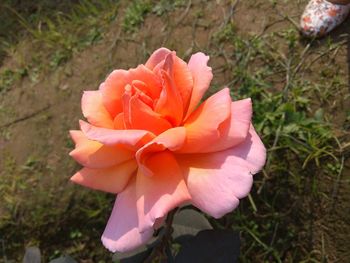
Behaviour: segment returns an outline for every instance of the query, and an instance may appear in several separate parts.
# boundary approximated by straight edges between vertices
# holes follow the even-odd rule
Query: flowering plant
[[[102,242],[108,250],[123,252],[131,250],[145,243],[152,237],[154,230],[163,223],[168,212],[181,205],[189,203],[217,219],[237,208],[240,199],[249,193],[253,180],[252,175],[260,170],[265,163],[266,151],[251,122],[252,114],[252,104],[250,98],[232,102],[228,88],[224,88],[200,104],[201,99],[208,88],[213,77],[211,68],[207,64],[209,57],[201,53],[194,53],[187,64],[173,52],[163,47],[154,52],[145,64],[129,70],[114,70],[96,91],[85,91],[82,98],[82,111],[88,122],[80,121],[80,130],[71,131],[71,135],[76,145],[70,155],[84,167],[70,179],[74,182],[95,189],[117,194],[114,207],[102,237]]]

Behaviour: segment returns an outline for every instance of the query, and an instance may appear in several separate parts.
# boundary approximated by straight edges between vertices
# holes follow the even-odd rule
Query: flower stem
[[[145,263],[151,263],[156,257],[160,256],[163,258],[164,256],[168,257],[172,257],[170,248],[168,247],[171,245],[172,225],[174,218],[175,213],[177,212],[178,208],[175,208],[169,212],[165,221],[165,225],[163,235],[159,238],[161,239],[158,245],[154,247],[151,253],[148,257],[144,262]],[[171,260],[168,261],[171,262]]]

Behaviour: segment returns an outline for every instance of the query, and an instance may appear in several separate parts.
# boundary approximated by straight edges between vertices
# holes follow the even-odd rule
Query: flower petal
[[[114,129],[121,130],[125,129],[124,117],[124,113],[122,112],[123,113],[119,113],[114,119]]]
[[[145,175],[149,176],[153,174],[144,164],[150,154],[152,153],[164,151],[167,149],[171,151],[175,151],[180,148],[181,148],[185,140],[186,136],[186,129],[183,127],[178,127],[167,130],[145,145],[136,152],[136,157],[139,167]]]
[[[114,70],[107,78],[104,83],[101,84],[99,89],[101,92],[102,97],[102,101],[107,110],[113,118],[119,113],[122,112],[122,106],[121,99],[124,92],[125,86],[131,81],[129,72],[125,70]]]
[[[137,68],[128,70],[116,70],[111,73],[100,87],[100,89],[102,96],[102,100],[104,105],[113,118],[119,113],[123,111],[122,104],[122,96],[124,93],[126,85],[131,85],[133,81],[137,80],[144,83],[143,87],[145,88],[144,92],[149,96],[153,98],[158,98],[161,91],[161,82],[158,76],[149,69],[143,65],[139,65]]]
[[[251,124],[252,112],[253,112],[252,107],[251,98],[232,102],[231,107],[231,117],[219,125],[219,129],[220,137],[215,143],[211,144],[206,147],[206,152],[215,152],[224,150],[232,147],[242,142],[246,139]]]
[[[98,168],[102,168],[114,166],[131,159],[134,158],[134,152],[129,150],[124,147],[119,145],[107,146],[103,145],[98,142],[90,140],[85,136],[83,132],[79,131],[70,131],[70,134],[76,145],[76,148],[69,153],[74,159],[82,165],[92,169]]]
[[[134,159],[112,167],[101,169],[97,169],[83,168],[69,179],[73,182],[90,188],[107,192],[112,193],[119,193],[124,189],[137,168],[137,164]]]
[[[176,87],[173,78],[173,58],[171,53],[166,59],[164,66],[164,70],[161,70],[161,74],[163,79],[163,88],[158,101],[155,106],[155,112],[160,114],[170,122],[173,126],[177,126],[181,123],[183,116],[183,104],[182,99],[179,92]]]
[[[150,97],[154,99],[158,98],[160,93],[162,89],[161,83],[161,79],[153,72],[143,65],[139,65],[137,68],[133,69],[129,69],[130,76],[131,80],[130,84],[131,84],[133,83],[131,82],[136,80],[144,83],[146,85],[142,85],[143,89],[141,90]]]
[[[115,127],[114,126],[113,120],[111,116],[104,106],[102,102],[102,98],[101,93],[98,89],[97,91],[84,91],[81,102],[83,115],[92,124],[98,127],[111,128]]]
[[[215,153],[205,154],[177,155],[178,162],[184,173],[188,189],[192,197],[192,203],[201,210],[216,218],[219,218],[235,209],[239,203],[239,199],[245,197],[249,193],[253,181],[252,174],[256,173],[262,168],[265,163],[266,157],[266,150],[259,137],[255,132],[253,127],[251,127],[249,134],[244,142],[228,150]]]
[[[142,130],[146,130],[151,132],[157,135],[171,128],[172,128],[171,124],[159,114],[155,113],[151,108],[142,101],[140,99],[137,94],[132,96],[126,92],[124,95],[124,115],[125,121],[128,129]]]
[[[201,100],[204,94],[209,87],[213,76],[211,67],[207,67],[207,63],[210,57],[200,52],[193,55],[192,56],[189,61],[188,66],[192,74],[194,84],[190,101],[187,113],[185,119],[188,117],[197,106]]]
[[[147,167],[152,171],[154,175],[150,177],[143,174],[140,169],[137,175],[136,183],[137,205],[140,231],[146,231],[150,228],[153,227],[157,219],[161,218],[167,215],[168,212],[178,206],[191,199],[181,171],[172,153],[168,151],[163,151],[149,157],[146,162]]]
[[[193,81],[192,74],[189,68],[188,67],[187,63],[182,60],[175,55],[173,57],[174,62],[173,69],[173,77],[175,85],[182,99],[183,106],[184,112],[187,112],[189,106],[190,100],[191,95],[193,87]]]
[[[132,149],[137,149],[144,145],[155,137],[153,134],[148,131],[140,130],[115,130],[103,128],[96,127],[89,124],[83,121],[80,121],[80,125],[81,129],[87,138],[91,140],[94,140],[105,145],[115,145],[120,144]]]
[[[153,53],[151,57],[146,64],[146,66],[153,70],[157,74],[161,74],[160,72],[163,70],[167,71],[175,86],[179,94],[182,99],[183,108],[185,112],[187,111],[189,104],[193,86],[193,82],[192,73],[188,67],[187,63],[183,61],[183,60],[176,56],[176,53],[164,48],[162,48]],[[171,57],[171,65],[168,64]],[[171,67],[170,72],[169,71],[169,66]]]
[[[219,128],[220,124],[230,117],[231,109],[231,100],[228,88],[226,88],[213,95],[209,98],[196,109],[187,120],[184,126],[186,129],[186,140],[184,146],[176,152],[185,153],[194,153],[207,152],[206,148],[216,143],[217,140],[219,140],[220,136]]]
[[[145,66],[151,70],[152,70],[160,63],[165,60],[166,56],[172,52],[166,48],[160,48],[155,51],[154,51],[146,63]]]
[[[245,159],[247,163],[246,163],[250,170],[252,174],[254,174],[258,173],[262,169],[265,164],[266,160],[266,149],[258,134],[256,132],[252,124],[251,123],[248,134],[244,142],[234,147],[234,151],[236,155],[241,157]]]
[[[110,217],[101,239],[104,246],[112,252],[125,252],[130,251],[144,244],[149,240],[150,240],[153,234],[153,228],[149,228],[141,233],[138,226],[139,224],[136,205],[137,200],[136,197],[136,191],[135,178],[128,185],[124,191],[118,194]]]

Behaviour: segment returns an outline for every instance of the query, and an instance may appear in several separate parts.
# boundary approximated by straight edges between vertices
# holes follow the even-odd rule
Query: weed
[[[236,28],[233,22],[229,22],[229,23],[225,25],[222,29],[215,32],[214,36],[214,40],[220,43],[227,41],[229,41],[233,39],[235,34],[236,34]],[[237,42],[237,39],[236,40]]]
[[[124,31],[127,32],[134,33],[143,22],[144,20],[145,15],[151,11],[152,10],[152,6],[150,1],[146,0],[133,0],[125,12],[125,15],[122,26]]]
[[[19,80],[28,74],[27,69],[23,68],[21,69],[14,70],[10,69],[5,69],[4,71],[0,72],[0,93],[9,90],[15,81]]]
[[[295,30],[289,30],[259,38],[255,37],[245,38],[238,35],[235,28],[232,24],[228,24],[215,33],[213,41],[225,43],[225,48],[233,48],[232,56],[225,56],[233,78],[230,84],[235,86],[231,89],[232,97],[239,98],[251,97],[254,105],[254,118],[253,122],[268,149],[268,157],[267,164],[261,176],[256,176],[253,193],[248,200],[244,200],[237,213],[228,216],[227,220],[235,227],[244,232],[241,262],[285,262],[288,254],[289,260],[295,262],[311,256],[301,251],[300,247],[307,247],[307,243],[300,242],[300,234],[308,231],[306,225],[297,223],[303,218],[313,216],[305,208],[306,203],[317,203],[318,198],[321,194],[319,188],[320,177],[323,171],[327,170],[334,175],[339,174],[340,160],[337,150],[337,139],[334,134],[332,126],[325,121],[324,112],[322,108],[315,109],[310,102],[314,99],[313,93],[316,89],[322,94],[321,98],[327,94],[328,86],[325,82],[323,85],[309,82],[293,72],[299,67],[301,59],[298,55],[298,44]],[[290,57],[278,52],[279,47],[274,45],[282,40],[282,44],[287,44]],[[258,69],[251,65],[259,65]],[[284,80],[282,86],[279,79]],[[287,252],[293,250],[293,255]],[[320,174],[315,175],[316,169]],[[333,76],[332,81],[338,77]]]
[[[170,0],[160,0],[162,1],[157,1],[157,2],[153,8],[152,11],[154,13],[158,16],[161,16],[174,10],[179,7],[183,7],[186,6],[186,1],[182,0],[168,1]]]

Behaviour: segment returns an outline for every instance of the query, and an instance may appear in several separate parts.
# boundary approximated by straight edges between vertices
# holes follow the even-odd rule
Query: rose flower
[[[113,210],[102,237],[102,243],[112,252],[123,252],[131,250],[147,242],[152,236],[154,231],[163,221],[169,211],[183,204],[191,204],[215,218],[219,218],[237,207],[240,199],[248,195],[253,181],[252,175],[258,172],[264,165],[267,151],[251,124],[252,112],[252,104],[250,98],[232,102],[228,88],[224,88],[201,103],[202,96],[208,89],[213,76],[211,68],[206,65],[210,58],[202,53],[194,53],[187,64],[173,52],[163,47],[155,51],[145,64],[129,70],[114,70],[96,91],[85,91],[82,98],[82,112],[88,122],[80,121],[80,130],[74,130],[70,132],[76,146],[70,155],[84,167],[71,178],[73,182],[95,189],[117,194]]]

